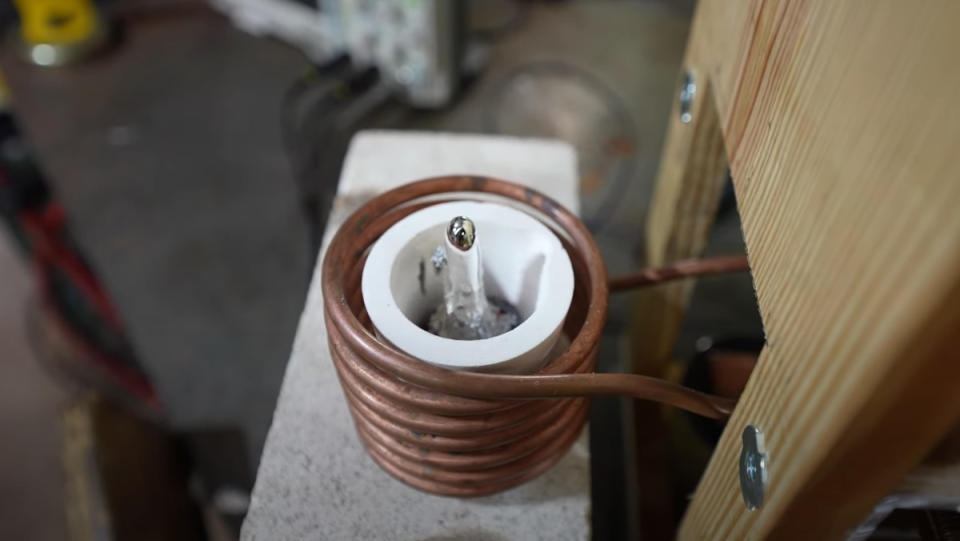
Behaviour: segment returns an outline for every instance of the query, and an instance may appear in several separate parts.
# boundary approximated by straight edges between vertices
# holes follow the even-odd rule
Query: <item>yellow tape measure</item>
[[[21,19],[21,31],[23,40],[27,45],[40,44],[63,45],[79,44],[87,41],[99,31],[100,22],[96,6],[89,0],[14,0]]]

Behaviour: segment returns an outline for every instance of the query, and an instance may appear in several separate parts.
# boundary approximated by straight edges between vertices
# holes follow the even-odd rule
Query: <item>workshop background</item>
[[[0,539],[69,539],[98,521],[77,511],[79,502],[114,513],[113,530],[123,530],[122,512],[149,523],[152,510],[137,508],[138,492],[170,493],[170,508],[186,509],[184,523],[165,526],[197,531],[198,538],[232,539],[238,531],[293,339],[344,152],[353,133],[368,127],[558,138],[578,149],[583,219],[596,238],[612,275],[641,267],[646,211],[671,107],[676,99],[693,0],[547,1],[472,0],[455,3],[443,17],[419,20],[421,46],[445,51],[437,65],[419,62],[415,52],[384,49],[386,37],[403,38],[406,12],[382,7],[422,2],[301,2],[292,8],[317,12],[291,26],[243,0],[115,0],[86,5],[96,16],[90,28],[59,42],[29,41],[25,16],[31,0],[3,4],[0,69],[6,82],[0,140],[0,189],[5,228],[0,237]],[[591,421],[594,538],[615,540],[636,529],[635,497],[623,474],[630,466],[622,399],[596,400]],[[699,282],[675,357],[684,361],[719,340],[750,342],[762,337],[749,275]],[[632,294],[613,299],[600,358],[603,371],[624,370]],[[727,194],[707,253],[743,253],[732,191]],[[129,473],[146,453],[162,472],[92,475],[89,465],[109,455]],[[355,24],[363,10],[375,11],[365,32],[344,30],[348,4]],[[124,505],[104,496],[103,483],[123,485]]]

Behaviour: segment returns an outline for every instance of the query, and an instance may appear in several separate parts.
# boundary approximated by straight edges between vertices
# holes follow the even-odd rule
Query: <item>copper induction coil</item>
[[[627,396],[666,403],[712,418],[726,418],[732,409],[733,401],[697,392],[663,380],[638,375],[594,373],[598,346],[607,315],[608,287],[606,270],[598,248],[580,220],[553,200],[529,188],[500,180],[473,176],[433,178],[401,186],[370,200],[345,221],[331,241],[323,261],[322,280],[326,324],[331,354],[359,435],[370,455],[389,473],[413,487],[436,494],[465,497],[495,493],[520,484],[539,475],[561,459],[580,433],[589,413],[589,397],[604,395]],[[535,216],[556,232],[567,251],[574,270],[574,294],[563,329],[571,344],[565,352],[533,375],[502,375],[449,370],[420,361],[378,340],[364,308],[360,288],[363,265],[371,245],[391,226],[416,210],[454,198],[469,198],[497,196]],[[719,270],[714,266],[687,266],[664,274],[662,279],[735,270],[744,265],[741,259]],[[656,282],[661,275],[650,271],[616,285],[622,288]]]

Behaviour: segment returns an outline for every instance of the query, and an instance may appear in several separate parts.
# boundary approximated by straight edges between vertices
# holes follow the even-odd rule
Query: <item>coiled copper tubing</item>
[[[607,315],[608,287],[606,269],[597,246],[583,224],[562,206],[534,190],[504,181],[473,176],[435,178],[404,185],[372,199],[349,217],[332,239],[323,262],[322,285],[331,354],[359,434],[369,453],[385,470],[407,484],[427,492],[453,496],[478,496],[502,491],[536,477],[561,459],[580,433],[587,418],[590,396],[619,395],[666,403],[711,418],[726,418],[732,409],[734,401],[708,395],[662,380],[638,375],[594,373],[598,346]],[[447,370],[416,359],[378,340],[363,306],[360,285],[365,256],[376,239],[397,221],[421,208],[447,200],[483,198],[494,196],[535,216],[556,232],[568,252],[574,271],[575,290],[563,331],[571,342],[565,352],[534,375],[501,375]],[[737,257],[718,266],[688,261],[660,271],[645,271],[614,283],[621,289],[696,274],[743,270],[746,260]]]

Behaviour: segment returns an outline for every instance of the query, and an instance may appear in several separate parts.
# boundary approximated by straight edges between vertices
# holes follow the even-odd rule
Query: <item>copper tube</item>
[[[735,401],[700,393],[666,381],[636,375],[595,373],[596,355],[607,312],[608,283],[605,266],[591,235],[576,217],[543,194],[509,182],[474,176],[434,178],[405,185],[374,198],[349,217],[332,239],[323,262],[322,287],[330,351],[360,438],[375,461],[393,476],[423,491],[454,496],[477,496],[501,491],[536,477],[561,458],[580,433],[589,411],[588,396],[621,395],[667,403],[714,419],[729,416]],[[470,192],[495,195],[518,203],[555,230],[566,248],[574,270],[575,289],[564,330],[571,342],[566,352],[533,375],[499,375],[447,370],[418,360],[376,339],[363,304],[359,281],[369,248],[384,231],[408,214],[441,200],[422,201],[440,194],[458,194],[458,199],[471,198]]]
[[[688,277],[749,271],[749,265],[746,255],[731,255],[700,259],[681,260],[662,268],[647,268],[638,272],[612,278],[609,282],[609,288],[611,292],[617,292],[622,290],[645,286]]]

